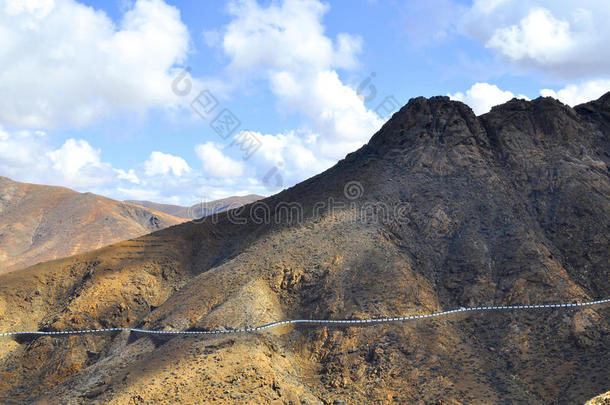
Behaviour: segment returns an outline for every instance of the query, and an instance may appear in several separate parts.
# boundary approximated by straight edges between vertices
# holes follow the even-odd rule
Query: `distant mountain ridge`
[[[253,194],[243,196],[233,196],[208,202],[202,202],[189,207],[138,200],[126,200],[125,202],[149,208],[175,216],[191,220],[200,218],[211,215],[231,209],[237,208],[264,198],[264,196]]]
[[[174,225],[185,222],[183,218],[172,216],[162,212],[114,200],[90,193],[79,193],[68,188],[16,182],[5,177],[0,177],[0,273],[23,268],[36,263],[51,260],[100,248],[124,240],[133,238]]]

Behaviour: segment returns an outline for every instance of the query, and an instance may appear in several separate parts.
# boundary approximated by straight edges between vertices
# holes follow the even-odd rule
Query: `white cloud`
[[[297,143],[308,148],[310,156],[318,156],[322,160],[332,159],[336,161],[366,142],[384,122],[372,111],[367,109],[356,92],[341,81],[336,69],[351,69],[358,66],[357,54],[361,51],[362,42],[361,38],[343,33],[338,34],[335,41],[325,35],[321,17],[328,11],[329,6],[316,0],[287,0],[264,7],[251,0],[230,2],[229,10],[233,18],[224,31],[223,50],[231,59],[227,70],[237,78],[251,77],[267,79],[271,90],[278,100],[278,107],[284,111],[298,113],[305,119],[303,130],[292,132],[291,136],[307,136],[309,140]],[[277,143],[282,143],[287,135],[277,134]]]
[[[336,160],[323,157],[315,153],[317,135],[308,132],[292,131],[276,134],[265,134],[258,132],[248,131],[250,135],[257,138],[260,142],[260,147],[245,163],[248,168],[247,172],[251,179],[249,187],[257,187],[262,185],[267,191],[276,191],[280,188],[290,186],[307,178],[321,172],[334,164]],[[271,171],[281,176],[281,184],[276,184],[267,177]],[[240,133],[234,137],[236,141],[244,134]],[[227,152],[233,151],[233,148],[228,148]]]
[[[540,94],[545,97],[553,97],[568,105],[573,106],[597,99],[606,93],[610,91],[610,80],[594,80],[577,84],[571,84],[557,91],[550,89],[544,89],[540,91]]]
[[[170,174],[179,177],[186,173],[189,173],[191,169],[183,158],[169,154],[164,153],[157,151],[153,151],[148,160],[144,162],[145,172],[147,176],[166,175]]]
[[[29,13],[33,15],[37,18],[42,18],[46,16],[52,9],[54,5],[54,0],[25,0],[17,1],[15,0],[5,1],[5,10],[8,15],[16,15],[25,12]]]
[[[243,172],[243,164],[227,156],[221,151],[217,145],[212,142],[207,142],[207,143],[195,146],[195,151],[198,157],[201,161],[204,172],[207,175],[216,178],[223,178],[240,176]]]
[[[498,28],[487,42],[488,46],[499,51],[514,61],[529,60],[541,63],[556,63],[564,59],[569,50],[575,46],[573,35],[568,21],[556,19],[549,10],[542,8],[535,8],[515,26]]]
[[[324,15],[329,9],[329,5],[317,0],[286,0],[269,3],[263,6],[252,0],[231,1],[228,9],[233,18],[229,24],[220,31],[222,51],[230,58],[227,72],[235,86],[242,86],[253,80],[263,80],[276,98],[278,109],[284,114],[297,114],[303,120],[299,128],[274,134],[250,131],[261,143],[260,149],[246,161],[238,162],[229,157],[239,153],[238,149],[229,147],[222,150],[210,143],[199,147],[197,151],[204,164],[204,173],[213,176],[239,176],[243,172],[248,174],[246,188],[262,187],[265,192],[292,185],[329,167],[348,153],[362,146],[383,124],[384,120],[365,106],[363,100],[353,88],[343,83],[338,72],[359,67],[358,55],[362,48],[362,38],[339,32],[334,39],[327,36],[322,21]],[[201,157],[204,151],[208,155],[207,159]],[[208,45],[216,42],[207,40]],[[272,179],[268,185],[270,174]]]
[[[569,78],[606,75],[610,68],[610,26],[607,22],[610,18],[610,3],[596,0],[581,0],[577,4],[567,1],[543,0],[475,0],[470,8],[461,18],[460,30],[476,38],[489,48],[515,65],[524,68],[536,68],[548,74]]]
[[[231,58],[231,68],[240,70],[265,68],[275,70],[325,69],[331,66],[342,68],[352,68],[355,63],[354,54],[360,51],[362,39],[345,34],[340,34],[336,43],[324,35],[324,27],[320,20],[330,7],[316,0],[285,0],[280,3],[273,3],[267,7],[261,7],[255,0],[242,0],[229,3],[229,12],[235,17],[227,27],[223,40],[223,48]]]
[[[151,158],[134,168],[127,170],[113,167],[102,159],[102,151],[95,148],[83,139],[69,139],[57,148],[53,146],[51,140],[43,131],[6,131],[0,126],[0,175],[5,176],[17,181],[68,187],[82,192],[87,191],[117,199],[142,199],[175,204],[190,205],[202,199],[205,201],[234,195],[239,192],[243,195],[251,192],[268,193],[260,181],[251,182],[249,178],[221,179],[202,178],[200,172],[190,169],[182,158],[159,152],[151,153]]]
[[[177,97],[171,93],[172,66],[185,60],[189,43],[188,30],[181,20],[179,11],[160,0],[137,0],[117,25],[101,11],[85,6],[73,0],[6,0],[0,4],[0,80],[0,125],[44,128],[69,125],[84,125],[117,111],[132,110],[141,112],[151,107],[175,105]]]
[[[3,134],[0,140],[0,173],[10,177],[18,173],[25,173],[31,175],[30,179],[34,180],[37,177],[31,176],[37,174],[43,174],[46,172],[40,168],[46,169],[49,163],[47,153],[49,150],[47,137],[43,134],[37,134],[26,131],[8,132],[0,131]]]
[[[270,75],[271,88],[285,108],[302,113],[307,117],[311,130],[318,135],[315,142],[310,145],[316,153],[325,158],[334,159],[339,159],[361,146],[380,128],[382,121],[373,111],[367,109],[355,90],[343,84],[335,71],[329,70],[322,71],[299,75],[298,73],[285,71],[274,73]]]
[[[140,180],[139,178],[133,169],[126,171],[122,169],[115,169],[118,179],[127,180],[132,183],[136,184],[140,184]]]
[[[95,149],[84,140],[69,139],[56,149],[52,147],[50,141],[44,132],[19,131],[15,132],[5,132],[6,136],[0,139],[0,174],[22,181],[46,184],[61,185],[79,189],[84,189],[104,184],[115,179],[115,172],[109,164],[101,161],[100,156],[100,151]]]
[[[61,148],[47,153],[53,164],[54,169],[64,172],[65,174],[74,175],[85,166],[90,165],[98,166],[101,164],[99,155],[100,151],[92,148],[86,141],[82,140],[68,139],[62,146]]]
[[[451,99],[463,102],[471,107],[476,114],[479,115],[490,111],[491,108],[496,105],[502,104],[516,97],[512,92],[502,90],[495,85],[487,83],[476,83],[469,88],[466,93],[460,92],[448,95]],[[523,95],[519,95],[518,98],[527,99],[527,97]]]
[[[326,35],[322,19],[330,6],[317,0],[286,0],[261,6],[253,0],[232,1],[228,7],[233,20],[223,29],[204,33],[204,38],[211,47],[217,44],[229,58],[227,83],[236,83],[232,90],[254,79],[263,79],[277,99],[277,108],[300,115],[304,122],[298,129],[275,134],[257,133],[264,144],[250,160],[241,161],[238,148],[223,148],[211,142],[196,147],[196,153],[202,162],[202,169],[193,169],[180,157],[156,151],[143,163],[127,170],[115,168],[103,162],[101,152],[82,140],[73,139],[55,148],[48,139],[33,141],[20,150],[14,139],[12,149],[21,159],[22,168],[5,173],[25,182],[31,179],[24,168],[38,165],[35,178],[42,183],[59,184],[118,197],[155,199],[161,201],[187,200],[194,195],[225,196],[237,191],[268,193],[264,177],[273,168],[280,168],[284,186],[291,185],[329,166],[366,142],[384,121],[366,107],[358,94],[341,80],[338,70],[357,68],[362,42],[361,37],[340,33],[332,38]],[[9,69],[0,72],[0,91],[10,95],[0,106],[0,124],[12,127],[46,127],[88,124],[104,116],[126,110],[144,111],[154,106],[172,106],[191,98],[177,96],[170,91],[175,77],[170,67],[185,60],[188,49],[188,33],[177,10],[158,0],[140,0],[122,3],[126,13],[116,26],[104,13],[70,0],[42,1],[30,0],[32,7],[13,3],[12,10],[0,10],[0,61],[10,60]],[[194,94],[201,83],[189,76]],[[226,87],[213,91],[217,95],[226,91]]]
[[[46,154],[50,160],[51,167],[53,171],[61,175],[64,182],[69,184],[73,187],[88,187],[106,182],[112,176],[110,164],[102,163],[100,159],[100,151],[93,148],[84,140],[68,139],[59,149],[48,152]]]

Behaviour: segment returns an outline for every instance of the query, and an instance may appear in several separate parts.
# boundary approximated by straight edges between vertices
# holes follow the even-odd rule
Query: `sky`
[[[335,1],[297,0],[164,1],[160,0],[0,0],[0,175],[22,182],[65,186],[83,192],[92,192],[120,200],[137,199],[184,205],[236,195],[255,194],[270,195],[321,172],[367,142],[392,114],[412,97],[445,95],[468,104],[479,115],[513,98],[553,97],[571,106],[597,98],[610,90],[610,4],[607,0],[473,0],[339,0]]]

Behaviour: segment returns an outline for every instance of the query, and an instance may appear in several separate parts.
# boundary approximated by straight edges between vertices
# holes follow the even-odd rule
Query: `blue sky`
[[[272,194],[318,173],[367,141],[386,119],[388,111],[416,96],[449,95],[470,105],[478,115],[514,97],[554,96],[570,106],[598,97],[610,89],[610,3],[603,1],[488,0],[484,1],[434,0],[346,1],[291,0],[179,1],[145,0],[131,1],[1,0],[0,13],[0,174],[21,181],[67,186],[80,191],[90,191],[119,199],[144,199],[184,205],[239,194]],[[210,124],[224,110],[216,124],[229,115],[240,122],[230,132],[217,125],[218,134]],[[202,118],[190,104],[195,100],[217,106]],[[250,142],[250,149],[240,150],[239,142]],[[184,78],[171,85],[186,67]],[[190,91],[180,95],[188,80]]]

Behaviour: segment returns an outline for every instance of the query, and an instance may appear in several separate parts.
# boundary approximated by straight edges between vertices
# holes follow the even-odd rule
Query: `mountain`
[[[610,404],[610,391],[609,391],[594,398],[589,401],[586,402],[585,405],[606,405]]]
[[[263,196],[251,194],[244,196],[234,196],[222,199],[206,202],[199,203],[189,207],[166,204],[162,204],[148,201],[128,200],[125,202],[153,209],[174,216],[187,219],[197,219],[232,209],[237,208],[264,198]]]
[[[160,212],[113,200],[89,193],[82,194],[66,188],[29,184],[16,182],[4,177],[0,177],[0,273],[22,268],[41,262],[68,256],[100,248],[119,241],[133,238],[180,223],[185,222],[184,219],[171,216]]]
[[[610,94],[572,109],[551,98],[513,100],[477,118],[468,106],[442,97],[412,99],[362,147],[325,172],[264,200],[199,221],[186,223],[96,251],[0,275],[0,330],[65,330],[131,326],[163,330],[186,330],[244,328],[284,319],[358,319],[422,314],[468,306],[536,304],[585,301],[610,297],[609,257],[610,241]],[[443,317],[359,327],[285,326],[251,334],[163,337],[124,332],[100,335],[6,339],[0,347],[0,403],[308,403],[312,404],[369,403],[582,403],[607,390],[610,377],[610,305],[590,307],[461,313]]]

